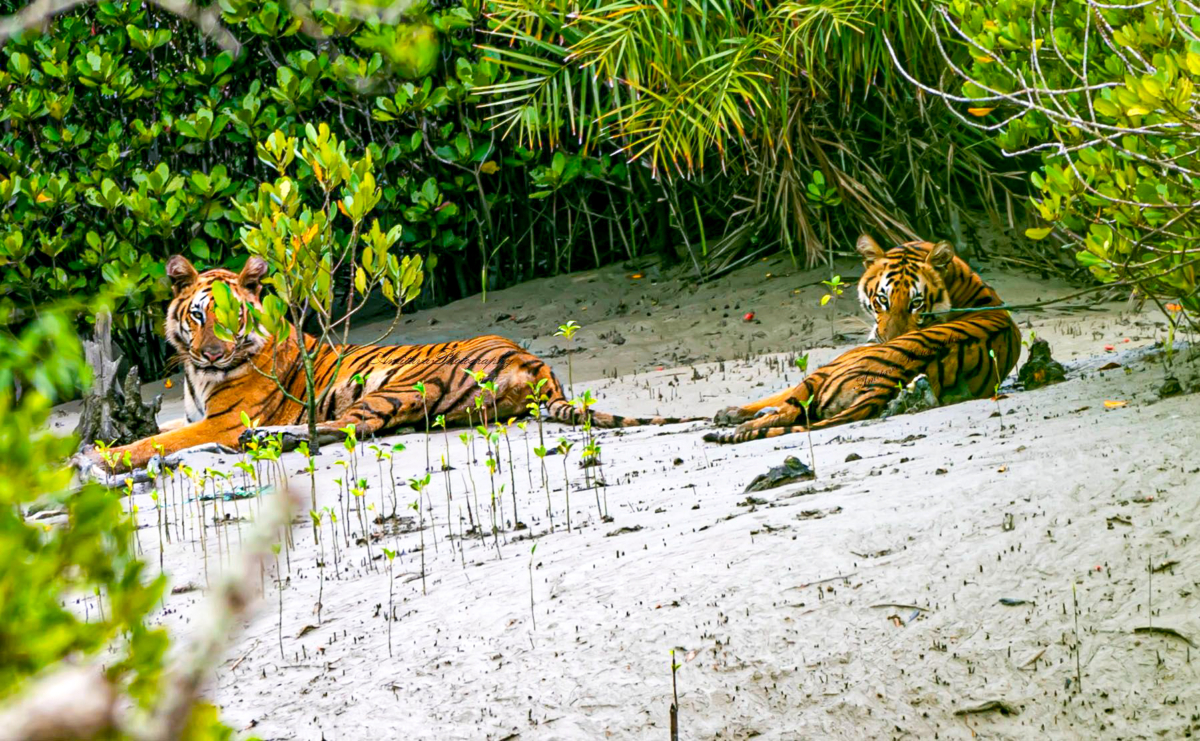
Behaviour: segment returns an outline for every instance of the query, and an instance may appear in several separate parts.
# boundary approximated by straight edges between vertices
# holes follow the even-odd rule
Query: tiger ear
[[[265,260],[256,256],[252,256],[247,261],[238,277],[239,285],[257,296],[261,289],[261,280],[267,273],[269,268]]]
[[[171,281],[174,296],[177,296],[195,282],[199,274],[191,262],[185,257],[181,255],[173,255],[166,264],[166,274]]]
[[[868,235],[864,234],[858,238],[856,245],[856,249],[862,257],[864,266],[868,267],[876,261],[882,259],[885,255],[884,251],[873,238]]]
[[[941,271],[950,265],[956,256],[954,248],[948,241],[941,241],[931,248],[927,257],[927,263],[935,269]]]

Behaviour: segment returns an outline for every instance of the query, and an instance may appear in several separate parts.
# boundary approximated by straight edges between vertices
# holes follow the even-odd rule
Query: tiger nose
[[[204,358],[210,361],[215,361],[219,360],[222,356],[222,352],[219,350],[204,349],[201,354]]]

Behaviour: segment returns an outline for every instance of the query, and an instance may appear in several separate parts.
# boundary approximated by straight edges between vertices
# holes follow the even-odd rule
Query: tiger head
[[[951,292],[946,285],[958,275],[954,264],[959,261],[951,244],[945,241],[937,243],[913,242],[884,251],[870,236],[864,235],[857,240],[857,250],[863,259],[865,270],[858,284],[859,300],[865,310],[873,315],[875,321],[869,341],[884,342],[934,323],[935,319],[927,313],[943,311],[952,308]]]
[[[261,279],[266,275],[269,266],[260,258],[251,256],[239,274],[219,268],[199,273],[188,259],[177,254],[168,260],[165,270],[172,284],[173,297],[166,314],[166,338],[184,363],[198,369],[213,372],[226,372],[239,366],[259,352],[267,341],[255,331],[244,332],[232,341],[221,340],[215,333],[216,316],[212,290],[214,283],[223,282],[229,286],[236,300],[260,306]]]

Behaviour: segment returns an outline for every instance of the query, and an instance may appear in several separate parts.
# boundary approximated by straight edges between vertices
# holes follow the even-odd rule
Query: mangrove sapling
[[[573,397],[575,394],[573,387],[573,368],[572,364],[573,342],[573,338],[581,326],[573,320],[569,320],[564,324],[559,326],[554,335],[564,337],[572,347],[568,349],[568,373],[570,393]]]
[[[678,741],[679,730],[678,725],[678,701],[676,675],[680,666],[675,660],[675,652],[672,648],[671,654],[672,690],[673,697],[669,712],[670,730],[670,737],[671,741]]]
[[[529,563],[530,597],[532,630],[536,633],[536,621],[534,595],[533,564],[535,551],[538,544],[534,543],[531,548],[531,554]]]
[[[1078,627],[1078,617],[1079,613],[1076,594],[1076,586],[1073,580],[1072,585],[1073,615],[1074,619],[1075,644],[1074,648],[1076,663],[1076,693],[1082,693],[1082,685],[1080,655],[1080,641]]]
[[[489,448],[492,452],[491,456],[491,474],[493,479],[492,488],[494,492],[495,484],[494,479],[495,475],[503,472],[503,467],[501,464],[501,452],[499,444],[500,434],[494,431],[489,432],[481,429],[481,434],[485,435],[488,440]],[[503,505],[503,498],[502,496],[493,504],[498,507],[500,515],[500,523],[504,524]],[[504,487],[501,484],[501,495]]]
[[[811,426],[809,422],[809,410],[812,400],[812,396],[800,401],[805,417],[805,429],[810,451],[810,462],[814,477],[816,475],[815,454],[812,442],[811,431]]]
[[[335,566],[335,573],[339,573],[339,564],[337,538],[337,512],[331,507],[328,506],[323,509],[329,521],[331,544]]]
[[[358,467],[358,458],[357,451],[358,443],[355,426],[350,424],[340,430],[345,436],[343,442],[344,447],[350,455],[350,462],[351,480],[356,480],[359,478]]]
[[[474,404],[480,420],[475,429],[480,432],[480,436],[484,438],[487,446],[487,455],[491,457],[491,451],[490,442],[487,438],[486,431],[488,424],[486,404],[484,404],[482,394],[474,396]],[[474,457],[474,450],[472,445],[473,462],[478,462]]]
[[[375,454],[377,465],[377,471],[380,484],[380,506],[379,510],[381,518],[386,508],[385,493],[385,489],[382,484],[384,480],[382,469],[382,462],[387,454],[378,445],[370,445],[367,449]]]
[[[597,516],[602,521],[607,521],[607,514],[601,506],[599,488],[594,485],[594,481],[588,476],[588,470],[594,463],[598,459],[599,449],[594,440],[589,442],[581,449],[581,464],[583,465],[585,473],[585,486],[593,490],[595,496],[597,508]]]
[[[472,529],[477,529],[482,538],[482,521],[479,517],[479,508],[477,487],[473,475],[472,466],[468,464],[466,468],[475,502],[475,512],[473,517],[469,501],[467,506],[468,519]],[[463,443],[465,447],[469,447],[473,440],[473,436],[468,432],[465,431],[460,434],[460,439]]]
[[[515,471],[514,458],[512,452],[509,434],[509,428],[516,419],[511,417],[506,424],[498,419],[496,421],[496,427],[500,430],[505,442],[509,457],[508,469],[510,474],[511,492],[513,507],[513,525],[514,529],[522,529],[524,526],[520,521],[516,496]]]
[[[314,536],[315,542],[318,548],[318,557],[317,564],[319,575],[319,589],[318,598],[315,607],[318,625],[321,625],[321,616],[323,604],[323,591],[325,560],[325,555],[323,541],[320,537],[321,515],[315,509],[310,511],[310,517],[314,526]]]
[[[393,519],[396,517],[396,512],[398,505],[398,494],[396,488],[396,481],[394,469],[395,456],[404,451],[407,447],[402,443],[395,443],[387,457],[389,461],[389,478],[392,495],[392,510],[391,515]]]
[[[447,539],[451,541],[452,555],[453,553],[452,510],[451,512],[452,494],[452,484],[449,469],[443,456],[441,460],[443,478],[446,490],[447,521]]]
[[[371,534],[366,515],[366,503],[367,479],[360,479],[357,485],[350,491],[356,498],[356,508],[364,542],[367,552],[369,562],[373,562],[370,541],[371,543]]]
[[[820,304],[822,306],[830,305],[830,311],[828,312],[831,334],[831,343],[836,344],[837,340],[834,323],[836,306],[838,300],[843,294],[845,285],[842,280],[840,275],[834,275],[831,280],[822,281],[822,283],[829,291],[821,297]]]
[[[426,578],[424,532],[423,516],[424,510],[421,500],[422,491],[429,485],[431,473],[427,471],[422,478],[411,477],[408,484],[417,494],[416,502],[409,506],[418,512],[418,525],[421,554],[420,560],[421,564],[421,571],[422,591],[423,595],[427,594],[426,589]]]
[[[515,423],[518,428],[522,433],[522,437],[526,443],[527,453],[526,459],[527,463],[527,472],[529,487],[532,492],[534,486],[532,480],[532,466],[531,468],[532,453],[530,440],[527,431],[527,422],[523,420]],[[510,449],[510,458],[512,458]],[[510,419],[510,424],[513,422]]]
[[[562,456],[563,461],[564,479],[564,487],[566,506],[568,533],[571,533],[571,511],[569,499],[570,487],[569,476],[567,464],[567,457],[570,450],[573,446],[565,437],[560,437],[558,447],[559,452]]]
[[[996,415],[1000,421],[1000,429],[1002,433],[1004,430],[1003,416],[1000,404],[1000,391],[1001,381],[998,371],[998,366],[993,349],[989,349],[988,353],[992,363],[993,375],[995,380],[993,401],[995,402],[997,410]]]
[[[500,418],[498,413],[498,409],[496,395],[496,386],[494,381],[486,381],[479,384],[483,390],[487,391],[491,400],[493,413],[492,421],[495,425],[500,426]],[[497,457],[499,465],[498,445],[497,441]],[[502,472],[503,468],[498,469]],[[486,419],[485,424],[486,427]]]
[[[310,496],[311,512],[315,513],[317,506],[315,472],[315,463],[314,458],[309,449],[307,441],[301,441],[297,447],[298,450],[305,459],[306,464],[304,470],[308,473],[310,481]],[[313,522],[313,526],[314,540],[318,539],[319,521],[319,516]]]
[[[156,528],[158,535],[160,550],[159,554],[160,566],[160,573],[164,573],[164,554],[165,548],[164,544],[163,531],[162,503],[160,499],[159,491],[157,489],[152,491],[150,498],[154,502],[157,519],[157,523]]]
[[[424,383],[419,381],[412,387],[421,395],[425,425],[425,437],[426,471],[431,470],[430,455],[429,449],[430,445],[430,423],[427,402],[426,387]]]
[[[383,547],[383,551],[388,563],[388,572],[389,596],[387,618],[389,657],[392,657],[392,624],[394,616],[393,611],[394,575],[393,574],[393,562],[397,552]],[[423,572],[421,577],[425,578]]]
[[[536,382],[526,382],[530,389],[530,393],[526,396],[527,402],[526,407],[538,423],[539,443],[545,448],[545,443],[543,423],[543,419],[541,411],[543,405],[548,403],[549,398],[543,389],[548,380],[545,377]]]
[[[433,423],[435,427],[440,426],[443,430],[443,434],[445,450],[442,466],[442,471],[449,471],[451,467],[450,456],[450,447],[446,419],[444,414],[438,414]]]
[[[496,464],[495,460],[490,454],[485,463],[489,471],[490,492],[491,498],[490,504],[492,524],[492,531],[497,551],[499,557],[502,558],[499,545],[499,532],[497,508],[497,495],[495,485]]]
[[[540,445],[534,448],[534,452],[540,460],[542,472],[542,478],[547,498],[547,513],[550,525],[550,532],[554,533],[554,525],[552,511],[552,501],[545,462],[545,458],[548,452],[544,445]]]
[[[274,556],[276,575],[276,582],[278,598],[278,627],[277,632],[279,648],[281,653],[281,658],[286,660],[282,639],[283,613],[283,583],[279,560],[278,556],[281,549],[280,544],[276,543],[271,546]]]

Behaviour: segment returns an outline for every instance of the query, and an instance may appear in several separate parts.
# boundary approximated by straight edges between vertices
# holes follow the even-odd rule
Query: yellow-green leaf
[[[1025,231],[1025,235],[1029,238],[1036,241],[1041,240],[1048,236],[1052,232],[1052,227],[1043,227],[1039,228],[1030,228]]]

